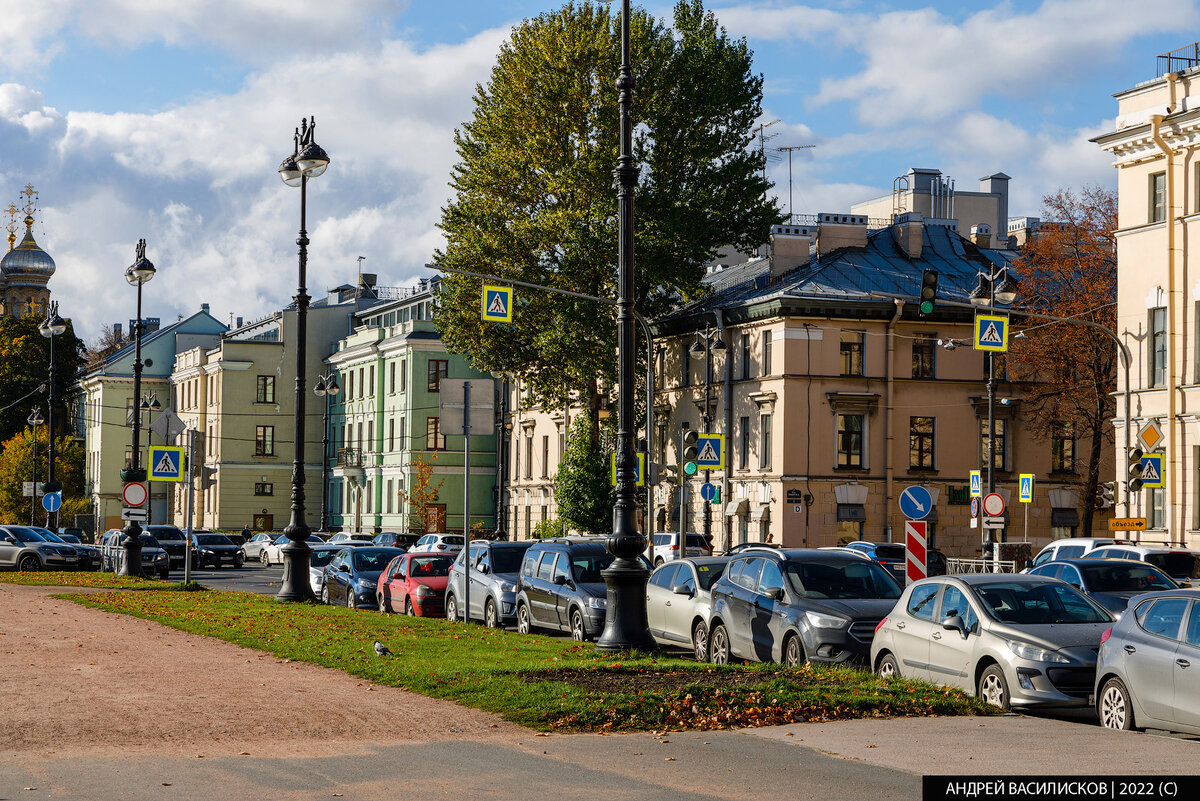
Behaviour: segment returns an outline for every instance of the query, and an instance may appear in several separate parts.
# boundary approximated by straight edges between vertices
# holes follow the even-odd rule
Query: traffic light
[[[1096,501],[1096,508],[1101,510],[1111,508],[1116,505],[1116,482],[1104,482],[1099,485]]]
[[[929,315],[933,312],[936,299],[938,280],[939,273],[935,270],[927,269],[923,271],[920,292],[919,312],[921,316]]]
[[[45,482],[41,484],[42,494],[49,494],[59,492],[62,490],[63,486],[61,483],[56,481],[57,482]]]
[[[1142,476],[1143,472],[1142,459],[1144,455],[1143,451],[1139,448],[1134,447],[1130,449],[1127,455],[1129,480],[1127,484],[1128,492],[1132,493],[1140,491],[1143,485]]]
[[[688,476],[695,475],[697,471],[697,466],[695,461],[698,455],[698,432],[686,428],[682,430],[682,456],[681,460],[682,472]]]
[[[678,467],[660,464],[652,462],[649,467],[649,479],[651,486],[656,486],[662,483],[674,483],[678,475]]]
[[[217,471],[216,467],[201,465],[199,468],[199,485],[201,489],[206,489],[212,486],[216,481],[216,475]]]

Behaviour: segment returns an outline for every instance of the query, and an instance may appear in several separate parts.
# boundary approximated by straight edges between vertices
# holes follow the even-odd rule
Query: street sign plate
[[[1151,451],[1160,446],[1163,442],[1165,438],[1161,429],[1156,421],[1150,421],[1138,431],[1137,438],[1145,451]]]
[[[148,520],[148,514],[147,510],[140,508],[126,507],[122,509],[121,520],[135,520],[141,522]]]
[[[975,319],[974,334],[974,349],[993,352],[1008,352],[1008,328],[1009,318],[1004,315],[994,315],[976,314]]]
[[[972,498],[970,507],[971,511],[970,514],[971,518],[978,518],[979,514],[979,498]]]
[[[905,517],[911,520],[920,520],[926,517],[931,511],[933,506],[931,494],[926,488],[918,485],[908,486],[900,495],[899,500],[900,508]]]
[[[125,485],[122,494],[125,505],[129,507],[139,507],[145,504],[147,497],[147,488],[145,484],[137,482],[133,482]]]
[[[982,525],[984,529],[1001,529],[1005,528],[1005,521],[1003,517],[988,517],[984,516]]]
[[[990,493],[982,499],[982,507],[985,515],[992,517],[997,517],[1003,515],[1005,507],[1003,497],[997,493]]]
[[[170,482],[182,482],[183,478],[182,468],[183,460],[183,448],[170,446],[150,446],[148,450],[149,476],[149,481]]]
[[[969,472],[970,480],[970,497],[975,498],[982,497],[982,474],[980,470],[973,470]]]
[[[61,492],[52,492],[44,495],[42,501],[42,505],[45,510],[52,513],[56,512],[61,508],[62,502],[62,497]]]
[[[645,453],[640,452],[637,454],[636,485],[639,487],[644,486],[645,470]],[[610,484],[615,487],[617,484],[617,476],[616,453],[610,454]]]
[[[1164,454],[1146,454],[1141,460],[1142,471],[1141,476],[1143,487],[1152,488],[1160,488],[1165,487]]]
[[[1143,531],[1147,529],[1147,518],[1111,518],[1109,521],[1109,531]]]
[[[513,289],[509,287],[482,285],[482,303],[481,316],[483,321],[492,322],[512,322],[512,311]]]
[[[1031,503],[1033,499],[1035,474],[1020,474],[1019,479],[1019,501],[1023,503]]]
[[[700,494],[702,499],[707,502],[711,502],[716,494],[717,489],[716,485],[706,481],[700,488]]]
[[[906,558],[906,579],[909,584],[925,578],[927,573],[927,522],[907,520],[905,524]]]
[[[700,470],[724,470],[724,436],[719,434],[699,434],[696,446],[698,455],[694,461]]]
[[[28,482],[23,482],[23,495],[26,497],[31,497],[31,498],[35,496],[35,482],[30,481]]]
[[[165,442],[173,442],[185,429],[184,421],[167,408],[150,423],[150,430]]]

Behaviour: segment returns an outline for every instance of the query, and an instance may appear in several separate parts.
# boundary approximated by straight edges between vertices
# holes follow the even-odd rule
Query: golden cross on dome
[[[19,210],[14,203],[10,203],[8,207],[2,211],[9,217],[5,227],[8,233],[9,250],[11,251],[15,244],[16,237],[15,233],[18,227],[17,218]]]
[[[28,183],[20,193],[26,196],[26,201],[23,210],[26,216],[26,225],[31,227],[32,221],[32,216],[36,208],[36,202],[38,198],[38,194],[31,183]]]

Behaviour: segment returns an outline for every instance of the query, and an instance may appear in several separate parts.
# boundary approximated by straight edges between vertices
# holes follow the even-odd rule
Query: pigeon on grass
[[[385,645],[378,641],[374,641],[374,648],[375,652],[379,657],[391,656],[393,655],[392,651]]]

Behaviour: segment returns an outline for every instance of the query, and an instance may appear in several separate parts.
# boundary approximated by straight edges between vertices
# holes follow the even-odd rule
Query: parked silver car
[[[1101,725],[1113,729],[1153,728],[1200,734],[1200,590],[1188,589],[1147,594],[1138,597],[1132,607],[1102,638],[1097,665],[1095,687],[1096,705]]]
[[[77,569],[89,571],[100,571],[102,560],[99,549],[94,546],[69,541],[51,530],[41,527],[31,527],[36,531],[48,542],[61,544],[73,549],[78,559]]]
[[[245,561],[258,560],[262,560],[262,553],[266,546],[270,545],[274,536],[271,532],[260,532],[255,534],[241,545],[243,555]]]
[[[14,525],[0,526],[0,569],[11,569],[21,571],[52,570],[72,570],[78,568],[79,558],[73,546],[51,542],[32,528]]]
[[[708,660],[708,622],[712,606],[711,588],[724,571],[730,557],[692,557],[668,562],[657,568],[651,576],[647,588],[647,610],[650,633],[658,644],[666,646],[691,648],[697,660],[703,662]]]
[[[949,685],[973,692],[988,703],[1005,708],[1037,705],[1088,706],[1096,675],[1096,654],[1104,631],[1113,623],[1110,613],[1066,582],[1043,576],[1012,574],[978,574],[936,577],[911,584],[877,630],[871,648],[871,666],[883,677],[899,675]]]
[[[515,625],[517,581],[525,551],[532,545],[532,541],[516,542],[497,542],[485,540],[475,540],[470,543],[470,618],[483,621],[487,627],[494,628]],[[450,569],[445,600],[445,612],[448,620],[461,620],[463,616],[464,578],[464,552],[460,552]]]
[[[1048,562],[1033,568],[1028,573],[1060,579],[1079,589],[1108,610],[1116,617],[1120,617],[1133,598],[1148,592],[1176,589],[1178,585],[1160,569],[1148,563],[1122,559],[1081,559]]]

